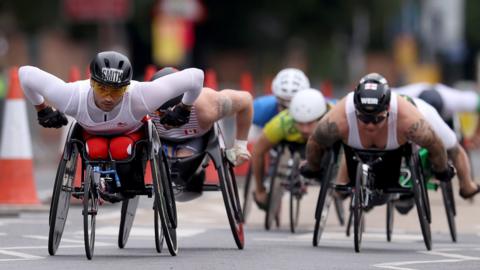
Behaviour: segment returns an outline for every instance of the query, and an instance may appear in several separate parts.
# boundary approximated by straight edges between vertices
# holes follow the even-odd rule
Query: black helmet
[[[105,51],[97,54],[90,64],[91,79],[99,83],[115,87],[121,87],[130,84],[130,80],[132,79],[132,67],[130,62],[128,58],[124,55],[120,53],[113,51]]]
[[[177,72],[179,71],[175,68],[171,67],[165,67],[155,73],[152,77],[152,81],[164,76]],[[183,94],[180,95],[169,100],[162,105],[158,110],[166,110],[180,103],[183,97]]]
[[[363,114],[376,114],[387,110],[390,102],[391,91],[385,78],[377,73],[370,73],[362,78],[356,88],[354,92],[354,102],[356,110]]]

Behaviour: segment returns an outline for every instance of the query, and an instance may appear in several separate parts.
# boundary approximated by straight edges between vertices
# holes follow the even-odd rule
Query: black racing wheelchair
[[[325,188],[322,186],[327,194],[331,188],[342,192],[347,192],[351,194],[351,217],[347,226],[347,235],[353,218],[354,242],[354,247],[356,252],[360,251],[362,236],[365,229],[364,214],[376,206],[386,204],[388,204],[400,194],[413,196],[425,245],[427,250],[431,250],[431,235],[430,224],[431,220],[429,216],[430,207],[426,185],[422,176],[419,171],[422,166],[418,156],[419,147],[412,144],[407,144],[397,149],[384,151],[359,150],[343,145],[345,155],[347,163],[349,178],[353,180],[347,185],[336,185],[331,181],[323,181]],[[402,158],[411,173],[410,179],[413,184],[409,187],[404,187],[399,184],[400,171]],[[317,206],[317,210],[320,217],[325,206],[320,197]],[[313,242],[314,246],[318,245],[321,235],[314,233],[314,237]]]
[[[145,138],[136,142],[133,148],[133,155],[126,160],[90,160],[86,152],[81,126],[75,123],[71,125],[57,172],[52,197],[49,220],[49,229],[48,250],[50,255],[55,255],[61,241],[67,217],[72,196],[81,200],[83,205],[83,218],[85,251],[88,259],[92,259],[94,251],[96,218],[101,200],[113,203],[122,202],[121,218],[118,241],[119,248],[123,248],[127,242],[138,202],[138,195],[154,196],[155,228],[155,241],[157,246],[165,240],[172,255],[176,254],[176,218],[175,205],[173,200],[168,167],[164,156],[161,150],[161,143],[157,133],[152,123],[148,120],[144,126],[145,132]],[[75,186],[74,182],[78,157],[82,158],[81,179],[81,186]],[[144,184],[145,167],[149,160],[153,184]],[[119,177],[118,172],[125,173],[124,177]],[[157,226],[159,218],[161,226]]]

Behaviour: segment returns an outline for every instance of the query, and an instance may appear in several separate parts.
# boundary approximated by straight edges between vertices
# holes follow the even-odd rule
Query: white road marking
[[[18,257],[20,258],[6,259],[0,259],[0,262],[10,261],[29,260],[36,260],[46,258],[44,257],[38,256],[25,253],[18,252],[14,251],[9,251],[0,249],[0,254],[3,254],[9,256]]]
[[[268,241],[311,241],[313,234],[309,233],[297,234],[299,235],[290,236],[281,239],[277,238],[269,237],[256,238],[253,240]],[[419,241],[423,239],[421,235],[415,234],[406,234],[394,233],[392,236],[392,241],[397,242],[414,242]],[[322,235],[322,240],[345,240],[352,241],[352,239],[346,236],[345,232],[324,232]],[[367,232],[363,234],[363,239],[371,241],[385,241],[386,237],[385,233],[373,233]]]
[[[82,245],[84,244],[84,240],[69,239],[69,238],[62,237],[61,242],[63,243],[82,244]],[[48,240],[48,238],[47,236],[39,235],[24,235],[21,237],[27,238],[41,240]],[[104,246],[108,246],[113,245],[108,243],[103,242],[95,241],[95,246],[99,246],[97,245]],[[61,247],[63,247],[62,245]],[[82,233],[83,235],[83,232]]]
[[[417,270],[417,268],[413,268],[405,267],[404,266],[419,264],[430,264],[447,263],[451,263],[469,261],[480,261],[480,257],[475,257],[458,254],[455,254],[438,251],[420,251],[418,252],[430,255],[435,255],[445,257],[450,259],[432,260],[410,261],[394,262],[390,262],[377,264],[373,265],[374,267],[387,269],[402,270]],[[443,251],[449,250],[448,248]],[[454,249],[457,251],[460,249]]]
[[[1,232],[0,231],[0,236],[4,236],[8,234]]]

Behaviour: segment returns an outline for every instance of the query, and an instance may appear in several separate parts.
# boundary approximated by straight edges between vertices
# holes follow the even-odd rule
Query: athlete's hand
[[[181,126],[184,125],[189,122],[190,114],[191,110],[191,106],[186,105],[182,103],[176,105],[173,109],[169,109],[162,117],[160,121],[160,123],[166,127],[168,129]]]
[[[37,116],[39,124],[44,127],[49,128],[60,128],[68,124],[68,120],[64,114],[63,113],[53,109],[51,106],[47,106],[47,107],[37,112]]]
[[[235,140],[234,146],[226,151],[226,155],[228,160],[235,166],[236,166],[240,165],[249,160],[251,156],[250,153],[247,148],[247,141],[239,140]]]
[[[447,182],[451,180],[455,175],[455,169],[449,162],[446,170],[439,172],[433,172],[436,179],[443,182]]]
[[[321,170],[315,170],[309,167],[307,163],[304,163],[304,164],[300,166],[300,174],[306,178],[315,179],[320,179],[322,172]]]

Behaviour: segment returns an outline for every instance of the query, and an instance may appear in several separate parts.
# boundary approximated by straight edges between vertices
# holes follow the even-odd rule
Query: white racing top
[[[74,118],[88,133],[102,135],[113,135],[133,132],[140,128],[143,124],[141,120],[148,114],[153,112],[165,102],[185,92],[182,102],[187,105],[192,105],[202,90],[204,74],[200,69],[191,68],[162,77],[150,82],[140,82],[132,80],[121,102],[111,112],[106,112],[98,108],[95,104],[92,89],[90,85],[90,80],[85,80],[68,83],[51,74],[32,66],[24,66],[19,69],[19,78],[26,97],[34,105],[41,105],[45,100],[56,109]]]

